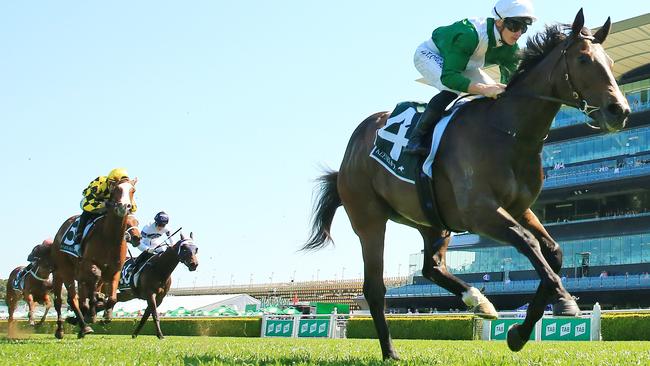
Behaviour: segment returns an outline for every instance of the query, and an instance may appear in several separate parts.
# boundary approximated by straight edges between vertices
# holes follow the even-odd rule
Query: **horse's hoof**
[[[63,339],[64,335],[64,331],[61,329],[57,329],[55,332],[55,337],[58,339]]]
[[[518,352],[523,348],[526,343],[528,339],[523,339],[520,334],[518,329],[521,325],[515,324],[509,330],[507,334],[507,344],[510,350],[514,352]]]
[[[498,318],[498,314],[495,308],[492,303],[488,301],[484,301],[479,304],[475,307],[473,309],[474,314],[484,319],[496,319]]]
[[[160,334],[161,335],[157,335],[158,339],[163,340],[165,338],[164,335]]]
[[[137,336],[137,334],[132,334],[132,339],[135,339]]]
[[[553,316],[564,317],[572,317],[580,315],[580,310],[575,300],[571,298],[572,299],[568,299],[562,298],[553,304]]]
[[[84,338],[85,336],[85,335],[94,333],[94,331],[90,326],[86,325],[83,329],[80,329],[78,336],[78,338]]]
[[[399,361],[400,359],[396,352],[394,351],[393,351],[389,353],[388,354],[383,356],[383,359],[384,361],[389,360]]]

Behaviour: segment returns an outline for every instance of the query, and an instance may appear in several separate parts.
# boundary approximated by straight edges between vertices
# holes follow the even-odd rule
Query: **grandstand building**
[[[614,61],[614,74],[633,111],[624,130],[607,135],[586,125],[588,117],[575,109],[562,108],[556,117],[544,146],[542,156],[545,178],[543,190],[533,209],[550,233],[563,248],[564,260],[561,276],[568,291],[579,298],[578,304],[589,309],[597,300],[604,308],[650,307],[650,177],[650,13],[615,23],[604,46]],[[483,287],[487,295],[499,310],[515,309],[530,301],[539,283],[538,277],[527,258],[513,248],[470,233],[454,236],[447,255],[447,264],[450,271],[479,288]],[[422,253],[415,253],[410,261],[413,284],[387,290],[388,307],[401,311],[411,308],[430,310],[465,309],[459,299],[421,276]]]
[[[172,288],[169,294],[178,296],[189,295],[214,295],[237,294],[247,294],[261,301],[263,306],[272,305],[285,305],[308,304],[312,302],[324,302],[350,305],[350,310],[356,310],[361,307],[357,299],[363,298],[363,279],[351,279],[349,280],[331,280],[296,282],[240,285],[200,287]],[[398,287],[407,284],[408,277],[390,277],[385,279],[387,288]]]

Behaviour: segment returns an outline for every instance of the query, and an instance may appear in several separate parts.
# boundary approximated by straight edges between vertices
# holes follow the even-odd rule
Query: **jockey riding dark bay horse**
[[[66,220],[55,236],[52,252],[54,267],[54,280],[55,308],[57,312],[57,329],[54,335],[58,338],[63,338],[63,322],[61,311],[61,289],[64,284],[68,293],[68,303],[76,315],[80,327],[78,335],[79,338],[94,331],[86,324],[86,320],[93,322],[95,317],[95,306],[97,299],[95,292],[99,279],[103,280],[108,319],[110,319],[110,312],[116,301],[116,293],[121,269],[126,257],[126,246],[127,222],[130,213],[134,212],[136,208],[133,197],[137,180],[130,180],[125,170],[120,168],[111,171],[108,176],[95,179],[84,192],[82,220],[85,214],[86,220],[95,219],[94,227],[85,237],[75,234],[75,243],[81,244],[81,259],[60,250],[67,232],[77,217]],[[78,283],[78,294],[75,286],[75,279]],[[83,232],[78,224],[77,230]],[[104,211],[104,216],[98,217]]]
[[[361,123],[352,134],[339,171],[321,176],[321,191],[315,207],[311,238],[302,249],[319,249],[331,241],[330,228],[337,208],[343,205],[354,230],[361,242],[364,265],[363,291],[372,315],[384,358],[397,359],[384,314],[383,252],[386,224],[389,219],[418,229],[424,241],[423,276],[463,299],[479,316],[493,318],[497,315],[488,299],[476,289],[447,271],[445,256],[450,240],[449,231],[468,231],[511,245],[528,258],[541,280],[537,291],[528,308],[524,322],[511,328],[508,333],[508,346],[515,352],[523,347],[548,303],[552,303],[554,315],[573,316],[580,312],[575,300],[564,287],[558,274],[562,266],[562,250],[548,233],[530,208],[542,189],[543,173],[540,152],[553,120],[562,104],[578,108],[591,116],[605,133],[623,129],[630,109],[612,74],[612,61],[602,47],[611,27],[610,19],[593,35],[584,25],[584,17],[581,9],[570,26],[551,26],[528,40],[522,61],[504,93],[497,99],[487,98],[477,99],[459,108],[447,126],[433,163],[431,184],[436,195],[440,223],[431,223],[421,207],[415,185],[398,179],[369,156],[379,129],[385,125],[390,113],[382,112],[374,114]]]

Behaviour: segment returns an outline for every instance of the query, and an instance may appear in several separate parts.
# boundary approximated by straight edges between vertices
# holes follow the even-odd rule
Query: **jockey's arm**
[[[151,245],[150,241],[152,240],[148,237],[145,236],[147,235],[146,233],[142,233],[142,238],[140,242],[140,244],[137,248],[143,252],[149,249]]]

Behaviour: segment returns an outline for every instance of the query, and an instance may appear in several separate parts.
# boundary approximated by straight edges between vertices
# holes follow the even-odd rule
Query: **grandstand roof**
[[[618,81],[625,74],[645,65],[650,64],[650,12],[642,15],[613,23],[609,35],[604,43],[605,50],[614,61],[613,71],[615,77]],[[499,71],[497,66],[490,66],[484,70],[497,81],[499,78]],[[594,32],[599,28],[595,28],[591,30]]]
[[[157,309],[159,313],[165,312],[183,307],[188,310],[211,310],[223,305],[232,307],[243,312],[246,304],[260,304],[260,301],[246,294],[233,294],[231,295],[207,295],[185,296],[166,296],[161,304]],[[116,310],[123,310],[127,312],[134,312],[139,310],[143,310],[147,308],[147,301],[138,299],[132,299],[132,300],[117,304],[115,307]]]

